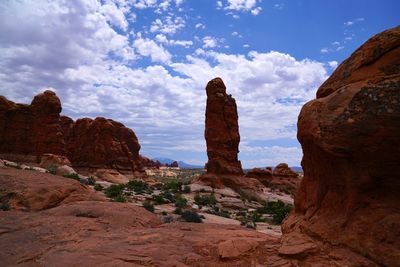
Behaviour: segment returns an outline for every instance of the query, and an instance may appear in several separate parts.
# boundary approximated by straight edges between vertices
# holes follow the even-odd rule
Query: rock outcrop
[[[79,119],[75,122],[64,115],[62,118],[62,127],[65,134],[66,147],[67,155],[73,166],[79,168],[93,168],[91,169],[106,168],[133,171],[136,169],[136,161],[138,160],[140,147],[138,140],[134,132],[130,129],[126,127],[121,123],[108,119],[98,117],[93,120],[88,118]]]
[[[8,100],[4,97],[0,95],[0,154],[16,154],[38,156],[44,153],[50,153],[62,155],[66,155],[64,140],[59,122],[61,109],[61,104],[59,99],[53,91],[46,91],[34,97],[30,105],[22,104],[17,104]]]
[[[323,261],[340,266],[399,266],[400,262],[400,92],[400,26],[374,36],[353,53],[350,58],[344,61],[324,84],[319,88],[316,99],[304,105],[299,116],[298,125],[298,139],[302,146],[304,155],[302,162],[304,176],[295,200],[295,209],[283,225],[283,245],[280,251],[282,255],[300,259],[303,264]]]
[[[207,150],[208,160],[206,167],[208,173],[223,174],[243,174],[241,163],[238,159],[240,137],[239,132],[237,108],[235,100],[232,96],[226,94],[226,88],[221,78],[216,78],[210,81],[209,81],[206,87],[207,98],[205,126],[205,137],[207,145]]]
[[[275,167],[273,171],[273,175],[279,177],[279,176],[284,177],[298,177],[298,174],[291,169],[289,168],[288,164],[284,163],[280,163]]]
[[[208,162],[206,164],[206,173],[202,175],[194,181],[202,184],[216,188],[229,187],[241,193],[246,194],[251,191],[252,196],[257,191],[264,187],[257,179],[247,178],[244,175],[241,164],[238,158],[240,137],[239,132],[237,108],[235,100],[232,96],[226,94],[226,88],[221,78],[216,78],[208,82],[206,87],[207,101],[205,119],[205,136],[207,147]]]
[[[125,171],[135,172],[141,168],[139,155],[140,145],[134,132],[121,123],[108,119],[102,118],[88,119],[90,118],[79,119],[75,122],[67,116],[60,116],[61,109],[61,102],[53,91],[47,91],[34,97],[31,105],[17,104],[0,95],[0,153],[3,158],[18,161],[35,161],[39,163],[46,154],[67,157],[74,168],[84,168],[95,169],[99,168],[114,169]]]

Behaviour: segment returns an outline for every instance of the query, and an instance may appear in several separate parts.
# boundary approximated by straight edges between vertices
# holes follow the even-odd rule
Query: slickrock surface
[[[44,153],[51,153],[65,155],[65,145],[61,129],[59,122],[61,109],[61,104],[59,98],[51,91],[46,91],[34,97],[30,105],[22,104],[17,104],[8,100],[4,97],[0,95],[0,154],[18,154],[38,156]]]
[[[0,199],[4,204],[5,196],[18,195],[22,206],[11,205],[11,211],[0,211],[0,261],[2,266],[159,266],[294,266],[293,262],[278,256],[279,238],[235,225],[180,223],[161,224],[160,218],[142,208],[129,203],[108,202],[91,189],[71,179],[35,172],[4,168],[0,169]]]
[[[303,258],[303,264],[324,260],[325,262],[345,264],[339,266],[400,266],[400,84],[400,26],[375,35],[351,55],[318,90],[317,99],[308,103],[303,107],[298,119],[298,138],[302,146],[304,154],[302,163],[304,176],[295,200],[295,212],[291,214],[284,224],[283,246],[280,250],[281,254],[296,258]]]

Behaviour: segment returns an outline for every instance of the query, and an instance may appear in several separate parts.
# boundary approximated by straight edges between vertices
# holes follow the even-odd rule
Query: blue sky
[[[50,1],[6,0],[0,2],[0,94],[16,102],[29,103],[34,95],[46,89],[54,90],[62,100],[64,114],[73,118],[102,116],[120,121],[135,131],[142,146],[141,154],[151,157],[167,157],[195,164],[203,164],[207,161],[204,137],[205,86],[210,79],[219,76],[223,78],[230,93],[237,99],[241,140],[239,157],[244,167],[271,166],[287,161],[292,166],[299,165],[302,155],[301,148],[296,139],[296,127],[297,117],[302,105],[315,97],[316,90],[338,65],[366,40],[375,34],[400,24],[400,2],[385,0],[344,1],[266,0],[106,0],[102,1],[92,0]]]

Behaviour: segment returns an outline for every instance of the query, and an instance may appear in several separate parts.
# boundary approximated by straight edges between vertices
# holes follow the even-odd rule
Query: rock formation
[[[277,189],[284,192],[288,194],[294,195],[297,189],[300,182],[299,175],[288,167],[287,163],[279,163],[274,169],[273,171],[271,167],[263,168],[253,168],[247,172],[246,177],[254,178],[260,181],[265,186],[274,190]]]
[[[226,88],[221,78],[216,78],[208,82],[206,89],[207,97],[207,101],[205,118],[205,137],[207,145],[207,150],[208,160],[206,167],[208,173],[223,174],[243,174],[241,163],[238,159],[240,137],[239,132],[237,108],[235,100],[232,96],[226,94]]]
[[[400,26],[374,36],[353,53],[350,58],[344,61],[324,84],[319,88],[316,99],[304,105],[299,116],[298,125],[298,139],[302,146],[304,155],[302,162],[304,176],[295,200],[295,210],[285,222],[283,229],[284,233],[281,254],[299,259],[303,264],[324,261],[341,266],[399,266],[400,262],[400,109]]]
[[[59,121],[60,120],[61,104],[59,98],[51,91],[45,91],[34,98],[30,105],[18,104],[8,100],[4,97],[0,95],[0,154],[19,154],[24,155],[39,156],[44,153],[49,153],[65,155],[65,145]]]
[[[30,105],[16,104],[0,95],[0,152],[3,158],[13,159],[18,158],[17,161],[35,161],[39,163],[43,155],[50,154],[68,157],[73,167],[95,169],[99,168],[114,169],[125,171],[137,171],[141,168],[139,155],[140,145],[134,132],[120,123],[109,119],[101,118],[91,119],[87,118],[79,119],[75,122],[67,116],[60,116],[61,109],[61,102],[54,92],[46,91],[35,97]],[[21,155],[27,157],[18,157]]]
[[[133,171],[137,168],[135,162],[138,160],[140,147],[138,140],[134,132],[120,123],[112,120],[99,117],[94,119],[87,118],[79,119],[75,122],[64,116],[62,118],[62,127],[65,134],[66,147],[67,155],[73,166],[79,168],[83,167],[96,169],[99,168],[108,168],[120,170],[128,170]]]
[[[238,159],[240,137],[239,133],[237,107],[235,100],[232,96],[226,94],[226,88],[221,78],[216,78],[208,82],[206,87],[207,101],[205,118],[205,137],[207,145],[207,149],[208,161],[206,165],[206,172],[193,182],[199,182],[199,183],[217,188],[230,187],[235,190],[242,193],[249,190],[253,193],[264,186],[257,180],[244,177],[241,163]]]

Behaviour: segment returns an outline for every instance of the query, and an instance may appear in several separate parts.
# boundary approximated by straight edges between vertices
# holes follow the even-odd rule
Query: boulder
[[[41,156],[40,167],[45,168],[47,168],[51,166],[62,166],[64,165],[71,166],[71,162],[69,161],[67,157],[59,155],[49,154],[44,154]]]
[[[273,173],[274,176],[294,177],[298,178],[298,174],[289,168],[288,164],[284,163],[280,163],[274,168]]]
[[[128,178],[116,170],[112,169],[99,169],[94,173],[94,177],[95,176],[102,180],[113,183],[122,184],[129,182]]]
[[[298,118],[298,138],[303,150],[302,166],[304,171],[304,176],[295,199],[295,208],[283,225],[283,240],[282,253],[301,258],[302,265],[318,262],[334,262],[338,265],[361,266],[399,266],[400,260],[400,148],[400,26],[381,33],[371,38],[342,63],[325,83],[318,89],[317,98],[304,105]]]

